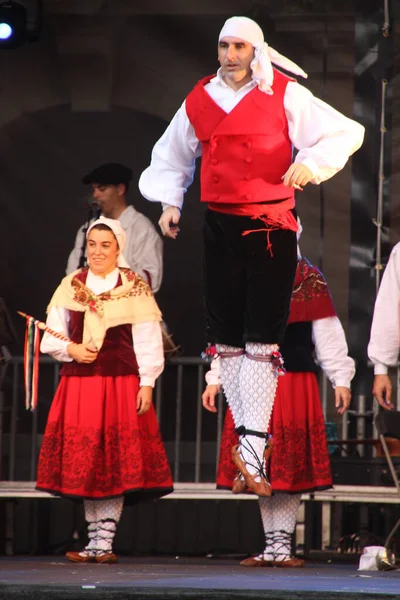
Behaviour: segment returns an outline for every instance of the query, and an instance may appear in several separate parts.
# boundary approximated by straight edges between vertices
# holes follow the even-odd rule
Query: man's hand
[[[175,240],[180,230],[178,226],[181,215],[180,210],[176,207],[170,206],[164,210],[160,219],[158,223],[164,236]]]
[[[374,382],[372,392],[373,395],[381,406],[385,409],[392,410],[394,406],[391,401],[392,391],[392,386],[390,378],[387,374],[377,374],[374,378]]]
[[[89,345],[87,344],[78,344],[72,343],[67,346],[67,352],[70,357],[74,360],[79,363],[83,363],[87,364],[91,363],[95,361],[98,355],[98,351]]]
[[[139,389],[137,396],[136,403],[138,414],[139,416],[147,412],[151,408],[152,402],[152,398],[153,388],[150,386],[144,386]]]
[[[347,410],[350,404],[351,398],[351,393],[349,388],[342,386],[337,386],[335,389],[335,406],[338,412],[341,416]]]
[[[313,177],[313,173],[311,171],[307,166],[300,163],[293,163],[282,178],[285,185],[290,187],[294,187],[297,189],[302,190],[305,185],[310,182]]]
[[[209,411],[215,413],[217,412],[216,402],[216,398],[219,393],[220,389],[220,385],[207,385],[206,389],[202,396],[202,403],[204,408]]]

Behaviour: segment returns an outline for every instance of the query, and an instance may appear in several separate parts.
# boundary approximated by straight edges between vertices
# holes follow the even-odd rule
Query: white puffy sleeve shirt
[[[353,359],[348,356],[348,349],[344,331],[342,325],[337,317],[327,317],[312,322],[312,339],[315,346],[316,360],[334,387],[342,386],[350,388],[350,383],[355,373],[355,364]],[[212,362],[209,370],[206,374],[206,382],[210,385],[220,385],[220,379],[219,366],[220,358],[215,358]]]
[[[400,242],[393,249],[384,273],[375,303],[369,343],[368,348],[368,357],[374,365],[374,370],[375,374],[387,374],[388,370],[388,366],[393,366],[397,364],[400,345]]]
[[[164,355],[161,328],[159,322],[144,322],[132,326],[133,345],[139,369],[140,386],[149,386],[154,387],[156,380],[163,370],[164,366]],[[66,349],[70,342],[63,341],[45,332],[40,345],[41,353],[49,354],[61,362],[72,362],[72,358],[68,354]],[[96,276],[89,270],[86,283],[87,287],[97,295],[115,288],[120,270],[116,269],[104,277]],[[47,318],[47,324],[51,329],[68,337],[69,333],[69,311],[59,307],[52,307]]]
[[[288,122],[289,136],[295,148],[299,150],[294,162],[305,164],[313,174],[312,183],[318,184],[328,179],[344,167],[349,157],[361,146],[364,136],[364,126],[348,118],[321,100],[313,96],[311,92],[296,82],[289,82],[286,88],[284,99],[284,107]],[[150,165],[142,174],[139,181],[139,187],[142,194],[147,200],[162,202],[164,206],[170,205],[182,208],[184,195],[193,180],[196,158],[201,156],[201,145],[188,118],[184,101],[163,135],[153,148]],[[236,92],[217,75],[204,87],[212,98],[228,114],[256,85],[252,80]]]

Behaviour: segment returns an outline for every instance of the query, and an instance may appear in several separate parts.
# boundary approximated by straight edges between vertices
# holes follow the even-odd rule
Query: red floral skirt
[[[269,477],[274,491],[297,493],[329,488],[332,484],[330,462],[327,445],[325,425],[321,404],[317,379],[314,373],[299,373],[289,372],[279,380],[271,422],[270,432],[273,436],[273,448],[269,468]],[[231,447],[238,442],[231,413],[228,408],[226,415],[222,437],[217,476],[217,488],[231,488],[233,480],[237,473],[237,469],[231,459]]]
[[[71,497],[91,499],[105,499],[130,493],[127,500],[140,501],[165,495],[172,491],[172,478],[164,446],[161,437],[154,408],[143,415],[137,415],[136,398],[139,387],[138,377],[134,375],[119,376],[94,376],[86,377],[62,376],[51,406],[39,456],[36,487],[54,494]]]

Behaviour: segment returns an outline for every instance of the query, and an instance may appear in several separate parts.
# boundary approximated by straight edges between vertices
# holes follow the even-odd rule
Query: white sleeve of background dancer
[[[153,225],[148,218],[143,215],[137,214],[135,221],[135,226],[132,227],[128,242],[125,247],[124,251],[124,255],[131,269],[137,273],[147,281],[152,289],[153,293],[157,292],[161,285],[163,273],[163,242]]]
[[[61,362],[72,362],[72,358],[67,352],[66,348],[71,342],[61,340],[45,331],[40,346],[40,351],[45,354],[50,354],[52,357]],[[66,309],[53,306],[50,310],[47,317],[46,324],[54,331],[68,337],[69,335],[69,313]]]
[[[350,388],[350,383],[355,373],[355,364],[353,359],[348,356],[348,349],[344,331],[342,325],[337,317],[327,317],[327,318],[316,320],[312,322],[312,335],[317,361],[331,382],[333,387],[341,386]]]
[[[75,240],[75,245],[68,258],[67,266],[66,271],[66,275],[67,275],[78,269],[83,245],[84,241],[84,237],[83,226],[78,231]]]
[[[295,82],[288,82],[284,98],[284,105],[289,127],[289,136],[293,144],[299,151],[294,162],[306,165],[314,175],[311,183],[318,184],[330,178],[343,168],[351,155],[362,146],[365,129],[361,124],[347,117],[323,101],[317,98],[306,88]]]
[[[206,372],[205,377],[207,385],[221,385],[220,372],[220,357],[215,357],[212,361],[210,365],[210,368],[208,372]]]
[[[375,374],[387,374],[388,370],[388,366],[393,366],[397,364],[400,344],[400,244],[397,244],[392,251],[381,282],[375,304],[368,348],[368,357],[373,362]]]
[[[195,169],[195,159],[201,155],[201,145],[195,134],[186,112],[186,106],[184,102],[173,118],[169,126],[154,147],[152,153],[150,166],[141,174],[139,181],[139,188],[142,195],[150,201],[163,203],[164,209],[168,205],[182,208],[184,195],[193,180]]]
[[[164,368],[164,353],[161,326],[159,322],[149,322],[139,323],[132,326],[132,331],[133,345],[139,369],[140,387],[147,386],[154,387],[156,380],[162,372]]]

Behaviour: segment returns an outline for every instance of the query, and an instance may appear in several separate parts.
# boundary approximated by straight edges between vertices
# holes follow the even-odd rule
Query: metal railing
[[[250,494],[235,496],[230,493],[215,489],[215,478],[226,405],[222,393],[218,396],[216,416],[203,410],[201,398],[205,386],[204,375],[209,365],[199,357],[179,357],[168,360],[163,373],[157,381],[154,396],[155,408],[173,474],[174,492],[164,498],[175,500],[255,500],[257,496]],[[35,490],[36,463],[49,408],[59,381],[60,363],[48,357],[41,357],[40,362],[41,377],[38,408],[32,413],[24,409],[23,357],[13,357],[7,365],[5,390],[0,394],[0,499],[5,501],[6,554],[14,554],[14,540],[15,498],[35,499],[49,495]],[[331,547],[332,537],[332,522],[336,519],[336,532],[341,531],[342,525],[337,523],[337,515],[342,513],[333,510],[333,504],[344,502],[396,504],[400,502],[396,488],[373,485],[335,485],[332,490],[301,495],[303,502],[299,511],[296,529],[296,543],[304,546],[306,537],[306,521],[305,502],[321,503],[321,517],[312,517],[311,522],[319,522],[322,549]],[[367,409],[367,397],[359,396],[353,400],[353,410],[346,414],[338,428],[341,432],[342,441],[348,439],[349,430],[361,441],[368,427],[369,432],[373,431],[372,426],[373,411]],[[322,372],[319,380],[322,407],[326,421],[329,415],[328,406],[331,386]],[[356,446],[360,457],[364,456],[365,446],[361,444]],[[396,402],[400,407],[400,394]],[[356,443],[352,440],[350,451]],[[343,444],[342,451],[348,449]],[[397,382],[400,374],[398,369]]]
[[[215,474],[224,416],[224,403],[222,393],[218,397],[218,412],[216,418],[206,415],[202,405],[201,398],[205,385],[204,375],[208,367],[207,361],[196,357],[180,357],[171,359],[167,362],[164,372],[157,380],[154,395],[155,409],[173,473],[174,481],[178,482],[182,480],[197,483],[201,481],[201,468],[205,455],[209,466],[208,473],[213,472],[209,482]],[[17,356],[10,360],[7,367],[5,392],[0,396],[0,480],[35,480],[37,460],[44,427],[50,405],[59,381],[60,363],[49,357],[40,357],[40,378],[38,406],[34,412],[26,411],[24,404],[23,357]],[[203,423],[206,418],[208,422],[205,432]],[[189,429],[189,435],[184,434]]]
[[[154,396],[155,407],[165,445],[172,469],[174,481],[195,483],[214,482],[226,405],[221,393],[218,398],[216,416],[203,410],[201,398],[205,386],[204,375],[209,365],[199,357],[177,357],[169,360],[163,373],[157,381]],[[37,409],[32,413],[24,409],[23,357],[13,357],[8,364],[5,391],[0,397],[0,480],[35,480],[37,458],[49,407],[59,380],[60,363],[49,357],[40,357],[40,373],[39,400]],[[343,441],[349,438],[349,422],[353,432],[352,438],[361,439],[365,437],[367,420],[373,420],[373,410],[366,410],[367,399],[364,395],[353,399],[353,408],[342,421],[340,435]],[[326,421],[328,416],[329,381],[321,374],[320,385],[322,407]],[[365,447],[361,443],[358,449],[359,457],[364,455]]]

